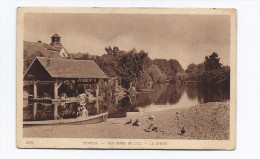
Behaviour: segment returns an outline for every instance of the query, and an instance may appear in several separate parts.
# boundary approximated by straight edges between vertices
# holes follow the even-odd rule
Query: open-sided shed
[[[71,82],[75,88],[76,94],[78,91],[78,84],[96,84],[96,95],[99,96],[99,83],[100,79],[104,79],[108,78],[104,72],[100,68],[93,60],[76,60],[56,58],[36,57],[27,70],[24,75],[24,81],[33,81],[34,85],[34,98],[37,98],[37,85],[41,82],[47,82],[54,83],[54,99],[58,99],[58,90],[62,83],[67,80]]]

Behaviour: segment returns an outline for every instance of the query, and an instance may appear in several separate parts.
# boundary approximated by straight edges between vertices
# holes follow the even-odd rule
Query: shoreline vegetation
[[[59,138],[111,138],[148,139],[187,139],[210,140],[228,140],[230,135],[229,132],[230,127],[229,118],[230,107],[229,103],[217,102],[210,102],[190,107],[186,109],[173,109],[165,111],[149,112],[134,112],[128,113],[127,117],[123,118],[110,118],[105,122],[95,124],[79,125],[53,125],[25,127],[24,130],[24,137],[36,137]],[[136,120],[138,120],[138,125],[134,124]]]
[[[77,56],[74,60],[94,60],[97,64],[104,72],[110,79],[110,81],[116,79],[118,83],[122,88],[127,90],[127,93],[131,93],[131,89],[134,88],[133,92],[138,89],[151,89],[153,84],[168,83],[174,84],[177,83],[186,83],[195,82],[202,83],[209,86],[228,87],[230,86],[230,66],[224,66],[220,63],[220,59],[215,51],[210,56],[205,56],[204,62],[199,64],[193,64],[188,65],[186,69],[182,67],[178,60],[174,59],[150,59],[149,53],[142,50],[138,51],[136,49],[128,50],[130,51],[120,50],[117,46],[111,47],[110,46],[105,48],[106,53],[100,56],[96,56],[85,53],[77,53],[81,56]],[[36,52],[28,53],[28,51],[24,50],[24,73],[36,56],[44,56],[44,54],[40,52]],[[102,96],[114,96],[115,88],[117,85],[113,81],[105,85],[101,85],[101,92]],[[66,94],[69,95],[71,91],[69,84],[66,88]],[[81,92],[84,92],[85,86],[81,86]]]

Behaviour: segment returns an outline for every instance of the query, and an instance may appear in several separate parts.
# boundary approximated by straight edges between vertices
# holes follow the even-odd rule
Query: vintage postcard
[[[57,148],[110,149],[220,149],[231,150],[236,148],[236,27],[237,14],[235,9],[207,9],[153,8],[78,8],[40,7],[24,8],[17,8],[17,138],[17,148]]]

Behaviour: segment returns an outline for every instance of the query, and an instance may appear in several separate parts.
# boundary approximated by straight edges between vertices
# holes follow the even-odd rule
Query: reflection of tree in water
[[[175,85],[166,84],[164,85],[155,85],[153,91],[148,93],[138,93],[137,95],[133,96],[127,96],[119,98],[114,97],[108,98],[110,99],[105,99],[105,105],[107,105],[109,114],[108,115],[109,118],[117,118],[124,117],[126,116],[126,112],[134,112],[138,111],[138,107],[144,107],[152,104],[161,105],[166,105],[167,103],[171,104],[175,104],[178,103],[181,97],[184,92],[185,88],[183,85],[179,84]]]
[[[105,102],[108,107],[108,111],[109,113],[108,118],[114,118],[125,117],[127,112],[133,112],[138,111],[138,107],[144,107],[152,104],[159,105],[165,105],[168,103],[172,105],[177,104],[181,98],[185,90],[189,99],[182,99],[185,100],[197,100],[201,103],[210,102],[225,101],[229,100],[229,89],[226,89],[219,87],[218,88],[210,87],[198,84],[185,84],[187,85],[178,84],[174,85],[167,84],[163,85],[158,85],[154,86],[154,91],[147,93],[139,93],[134,96],[128,96],[120,98],[114,98],[116,97],[111,98]]]
[[[158,85],[154,86],[154,90],[150,93],[141,93],[136,95],[136,105],[140,106],[141,107],[149,105],[153,103],[153,104],[160,105],[166,105],[167,103],[171,104],[175,104],[179,102],[179,100],[182,95],[184,91],[184,89],[183,85],[180,84],[172,86],[173,85],[167,84],[165,85],[158,86],[160,85]]]
[[[186,91],[187,95],[190,100],[194,100],[198,98],[198,85],[197,84],[189,83],[191,84],[186,84]]]
[[[230,92],[229,88],[217,87],[212,87],[201,84],[192,84],[192,83],[186,85],[186,92],[188,96],[189,99],[193,100],[198,99],[199,103],[214,102],[226,102],[230,97]]]
[[[122,111],[121,113],[121,110],[118,106],[118,105],[117,101],[115,97],[111,97],[109,98],[105,98],[104,100],[105,104],[108,108],[108,118],[114,117],[114,118],[118,117],[123,117],[123,115],[121,116],[121,114],[125,113]]]
[[[167,89],[166,95],[168,99],[168,103],[171,104],[177,104],[179,101],[184,92],[185,88],[185,86],[181,84],[177,84],[177,85],[172,86],[174,87],[167,87],[170,89]]]
[[[230,90],[229,88],[217,87],[213,87],[202,85],[198,85],[198,100],[200,103],[215,102],[225,102],[229,100],[230,98]]]
[[[109,111],[108,117],[111,118],[117,118],[126,117],[126,112],[134,112],[138,111],[135,107],[135,105],[133,99],[128,96],[124,96],[126,97],[117,98],[119,97],[113,97],[108,99],[107,98],[105,102],[108,107],[108,113]]]

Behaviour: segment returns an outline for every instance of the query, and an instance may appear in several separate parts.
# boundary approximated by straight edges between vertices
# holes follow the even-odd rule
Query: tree
[[[218,80],[218,83],[225,86],[230,86],[230,67],[228,66],[222,66],[221,70],[221,74]]]
[[[191,63],[193,64],[188,65],[186,71],[185,69],[185,73],[189,74],[188,75],[188,80],[195,81],[197,81],[198,77],[198,65]]]
[[[147,52],[141,51],[137,52],[134,48],[126,53],[122,54],[118,61],[119,65],[119,66],[123,68],[123,70],[120,70],[118,73],[119,76],[129,81],[130,82],[136,82],[136,80],[140,77],[141,73],[145,71],[151,64],[150,59]]]
[[[206,56],[205,58],[204,65],[206,71],[215,70],[220,69],[222,64],[220,62],[220,58],[218,58],[218,54],[215,52],[213,52],[210,56]]]
[[[186,80],[188,76],[188,74],[187,73],[179,72],[176,74],[176,76],[178,80],[178,82],[182,82],[182,83],[186,82]]]
[[[161,71],[163,73],[166,75],[166,79],[165,80],[169,82],[174,83],[178,81],[177,77],[176,76],[176,75],[178,72],[183,73],[184,71],[182,67],[178,61],[174,59],[167,60],[165,59],[155,59],[154,61],[153,59],[153,64],[157,65],[158,67]]]
[[[204,73],[205,72],[205,68],[204,63],[202,63],[198,64],[198,68],[197,66],[198,70],[198,77]]]
[[[166,77],[167,76],[163,73],[161,71],[158,67],[157,65],[153,64],[152,63],[151,67],[148,68],[148,72],[153,81],[153,82],[160,83],[165,81]]]
[[[230,85],[230,67],[228,66],[223,66],[222,68],[222,64],[220,62],[220,58],[218,58],[218,54],[214,52],[210,56],[206,56],[205,59],[204,63],[205,71],[200,77],[202,82],[208,85],[215,85],[229,87]]]
[[[200,80],[200,76],[205,72],[204,64],[202,63],[197,65],[192,63],[193,64],[188,65],[186,71],[185,69],[185,74],[186,72],[188,74],[188,78],[186,79],[193,81],[198,81]]]
[[[109,46],[109,47],[104,48],[107,53],[98,58],[97,58],[96,62],[107,75],[111,77],[118,77],[128,82],[131,87],[133,81],[135,85],[137,81],[140,77],[141,77],[142,73],[146,71],[151,65],[151,61],[149,57],[147,52],[140,50],[142,51],[136,51],[138,50],[134,49],[128,51],[120,50],[117,46],[113,47],[113,48]]]
[[[171,60],[168,60],[169,65],[171,70],[176,74],[179,72],[183,73],[184,71],[184,70],[180,64],[179,61],[178,61],[174,59],[169,59]]]
[[[89,54],[90,53],[83,53],[82,57],[79,58],[79,60],[91,60],[91,58]]]

